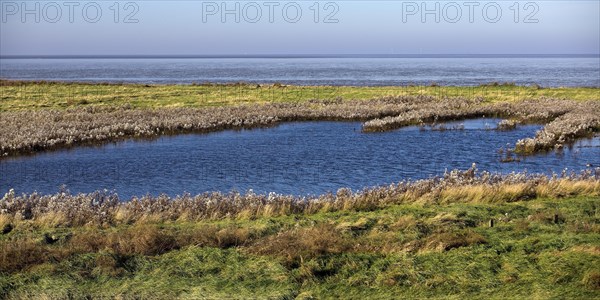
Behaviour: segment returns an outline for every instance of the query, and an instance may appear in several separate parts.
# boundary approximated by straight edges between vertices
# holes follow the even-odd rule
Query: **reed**
[[[474,167],[464,171],[452,171],[441,176],[424,180],[409,181],[353,192],[347,189],[340,189],[337,193],[310,197],[298,197],[275,194],[256,194],[250,191],[244,194],[233,192],[225,194],[216,192],[193,196],[185,195],[171,198],[164,195],[156,197],[146,196],[123,201],[115,194],[105,191],[74,195],[64,192],[53,195],[41,195],[37,194],[17,195],[11,189],[0,201],[0,216],[3,223],[8,224],[10,219],[16,224],[23,222],[31,222],[51,227],[92,225],[97,226],[115,226],[121,224],[141,224],[183,220],[190,221],[224,219],[250,219],[322,212],[347,211],[368,211],[396,204],[415,203],[507,203],[543,197],[596,196],[600,195],[600,168],[587,170],[577,174],[564,174],[551,176],[516,173],[504,175],[477,171]]]
[[[553,149],[561,149],[563,146],[572,142],[579,138],[592,136],[596,132],[600,131],[600,103],[596,102],[589,102],[558,117],[546,125],[541,131],[537,132],[535,137],[519,140],[516,144],[515,152],[522,153],[533,153],[541,151],[547,151]]]

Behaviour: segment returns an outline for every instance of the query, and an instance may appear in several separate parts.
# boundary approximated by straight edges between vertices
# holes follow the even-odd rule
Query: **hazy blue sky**
[[[241,54],[526,54],[600,53],[600,1],[519,1],[518,7],[511,1],[427,1],[422,8],[422,1],[343,1],[319,2],[318,9],[314,1],[227,1],[224,8],[235,10],[237,2],[240,11],[221,16],[222,1],[120,1],[116,7],[113,1],[67,1],[46,2],[1,0],[0,55],[92,55]],[[423,8],[435,11],[427,15],[421,16]],[[315,23],[315,11],[320,12]],[[262,14],[256,15],[259,7]],[[436,2],[440,6],[436,13]],[[31,11],[23,15],[24,9]]]

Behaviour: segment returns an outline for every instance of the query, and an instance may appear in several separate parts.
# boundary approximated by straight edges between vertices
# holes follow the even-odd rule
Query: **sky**
[[[165,1],[157,0],[135,1],[12,1],[0,0],[0,55],[211,55],[328,54],[585,54],[600,54],[600,1],[391,1]]]

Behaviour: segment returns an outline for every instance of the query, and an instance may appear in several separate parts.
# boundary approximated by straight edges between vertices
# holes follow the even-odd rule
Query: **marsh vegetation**
[[[311,87],[255,86],[246,84],[230,85],[178,86],[99,85],[79,84],[12,82],[3,81],[1,106],[5,111],[0,113],[0,153],[4,156],[86,144],[94,144],[134,137],[145,137],[190,132],[206,132],[230,129],[270,126],[280,122],[315,120],[347,120],[364,121],[363,132],[372,132],[396,129],[404,126],[472,118],[489,117],[509,118],[522,123],[539,122],[549,125],[534,137],[516,142],[516,152],[528,154],[563,146],[580,137],[588,136],[600,129],[600,105],[597,99],[597,89],[555,89],[547,95],[574,95],[574,100],[589,96],[588,101],[561,100],[546,98],[544,93],[536,95],[538,89],[502,85],[489,87],[469,88],[439,87],[406,87],[405,91],[400,88],[375,88],[331,87],[332,94],[306,93],[297,101],[293,98],[294,89],[303,90]],[[206,92],[202,88],[214,93],[232,93],[239,89],[239,96],[226,94],[217,107],[193,107],[207,105],[202,97]],[[249,96],[241,89],[274,90],[285,91],[277,99],[258,94],[251,101],[243,97]],[[86,90],[91,88],[126,93],[123,97],[108,96],[115,101],[105,101],[103,96],[89,98]],[[77,103],[57,106],[59,99],[52,93],[65,93],[70,90],[73,98],[86,100],[85,104]],[[538,99],[531,100],[525,93],[526,100],[505,101],[505,95],[522,91],[532,92]],[[27,95],[35,88],[43,89],[42,99],[29,99]],[[386,96],[376,95],[402,91],[405,95]],[[489,96],[485,92],[489,88],[498,89]],[[163,95],[162,91],[174,92],[176,96]],[[180,103],[172,103],[173,99],[188,99]],[[460,95],[461,91],[470,91],[471,95]],[[146,100],[145,105],[138,103],[140,97]],[[188,96],[182,96],[180,91],[187,91]],[[147,90],[149,94],[137,94]],[[46,106],[51,109],[39,109]]]

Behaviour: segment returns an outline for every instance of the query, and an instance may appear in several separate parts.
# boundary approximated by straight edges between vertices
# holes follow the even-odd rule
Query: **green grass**
[[[540,199],[499,204],[452,203],[443,205],[411,204],[394,205],[371,211],[346,211],[249,219],[202,220],[197,222],[179,221],[126,225],[104,228],[89,226],[71,228],[19,223],[11,233],[0,236],[0,244],[6,249],[17,239],[33,239],[40,245],[43,233],[59,236],[59,242],[45,246],[50,256],[17,272],[2,272],[0,278],[0,295],[17,298],[39,297],[58,298],[133,296],[144,298],[257,298],[261,299],[326,298],[494,298],[559,298],[600,299],[600,197],[576,197],[563,199]],[[60,252],[76,247],[76,237],[85,236],[97,237],[114,235],[133,230],[143,237],[151,227],[172,237],[187,239],[195,234],[204,234],[209,226],[217,232],[230,232],[235,238],[229,242],[194,239],[180,247],[145,255],[109,247],[93,251],[75,251],[58,259]],[[489,219],[496,220],[496,226],[489,227]],[[71,242],[63,237],[73,235]],[[558,222],[554,223],[554,215],[559,216]],[[129,243],[139,243],[133,238]]]
[[[181,107],[202,107],[236,105],[254,103],[302,102],[312,99],[354,99],[365,100],[387,96],[404,96],[427,95],[438,97],[462,97],[467,98],[482,97],[490,102],[523,100],[544,97],[575,100],[600,100],[600,88],[544,88],[509,85],[494,85],[470,87],[440,86],[398,86],[376,87],[332,86],[290,86],[245,84],[229,85],[142,85],[126,84],[122,85],[63,83],[33,83],[1,81],[0,86],[0,111],[7,111],[52,108],[56,109],[92,105],[129,105],[135,108]]]

